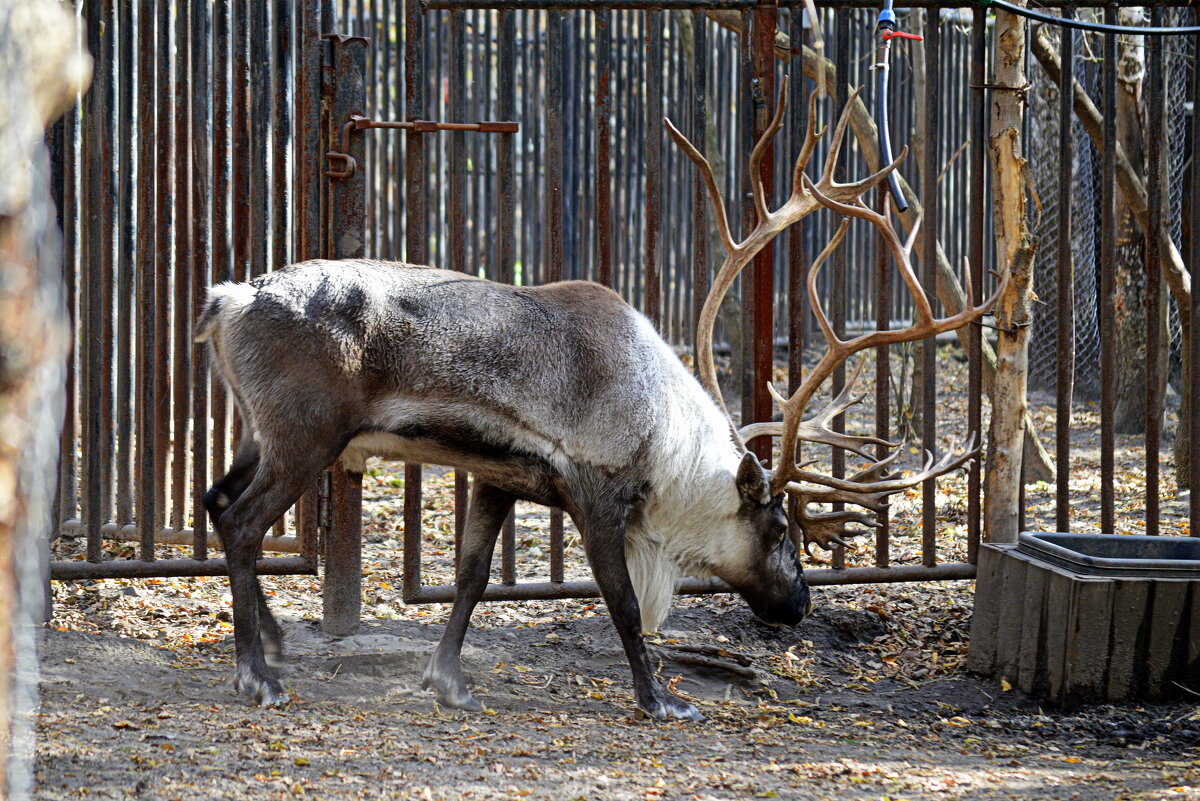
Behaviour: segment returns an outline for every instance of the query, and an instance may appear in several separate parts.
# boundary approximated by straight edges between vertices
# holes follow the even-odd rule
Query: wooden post
[[[992,93],[991,160],[993,171],[994,222],[999,263],[1009,270],[1009,281],[995,308],[997,329],[996,366],[987,465],[987,485],[984,514],[984,537],[991,542],[1015,543],[1018,535],[1019,505],[1023,449],[1023,421],[1027,412],[1028,341],[1032,317],[1032,259],[1037,246],[1027,227],[1026,202],[1027,176],[1021,136],[1024,99],[1027,82],[1024,70],[1026,42],[1025,18],[1000,11],[996,23],[996,52]]]
[[[29,798],[33,788],[33,715],[36,699],[37,664],[34,644],[36,625],[41,622],[48,574],[47,539],[64,402],[65,366],[69,335],[63,289],[50,176],[62,173],[47,169],[47,155],[39,137],[44,127],[64,111],[88,82],[91,60],[79,51],[75,17],[54,0],[10,0],[4,8],[0,34],[0,107],[13,112],[0,115],[0,243],[0,425],[0,798]],[[60,166],[65,145],[60,126],[50,137]]]

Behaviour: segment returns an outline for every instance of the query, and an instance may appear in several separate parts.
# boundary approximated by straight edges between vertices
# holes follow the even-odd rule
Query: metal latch
[[[455,131],[468,131],[486,133],[515,133],[519,131],[519,123],[514,121],[483,121],[475,123],[451,123],[419,120],[399,122],[389,121],[376,121],[362,115],[353,115],[342,127],[340,141],[341,151],[328,151],[326,155],[329,162],[325,175],[330,178],[341,179],[350,177],[356,170],[356,161],[349,153],[349,136],[352,131],[375,128],[409,130],[419,133],[426,133],[444,130]],[[341,164],[343,168],[339,169],[334,167],[335,162]]]

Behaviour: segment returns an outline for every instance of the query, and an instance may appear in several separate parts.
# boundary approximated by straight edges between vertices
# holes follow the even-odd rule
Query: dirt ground
[[[707,715],[702,724],[652,722],[633,715],[628,668],[603,609],[579,601],[491,605],[469,637],[464,658],[487,712],[475,715],[438,708],[419,684],[420,671],[441,629],[442,609],[414,619],[367,619],[357,635],[334,640],[301,616],[285,612],[290,661],[284,679],[294,701],[282,710],[259,710],[231,694],[231,646],[224,637],[202,649],[117,635],[50,630],[44,644],[37,798],[190,799],[215,798],[614,799],[1200,798],[1200,707],[1193,704],[1104,706],[1071,713],[1044,709],[1012,690],[964,674],[958,664],[968,623],[971,583],[959,582],[913,592],[902,587],[821,589],[817,614],[793,631],[762,626],[735,597],[682,600],[653,647],[663,677]],[[138,602],[127,585],[106,600]],[[940,670],[936,652],[957,664]],[[196,615],[213,615],[197,602]]]
[[[364,620],[357,635],[336,640],[320,632],[320,581],[311,575],[263,579],[273,607],[285,626],[289,661],[282,677],[293,701],[283,709],[261,710],[233,695],[229,592],[224,578],[56,582],[54,616],[43,641],[38,760],[39,799],[358,799],[639,799],[1200,799],[1200,695],[1165,705],[1128,704],[1071,710],[1046,709],[995,679],[982,680],[965,673],[973,582],[815,588],[816,614],[794,630],[761,626],[736,596],[681,598],[651,646],[663,680],[701,709],[704,723],[658,723],[635,715],[628,668],[602,602],[576,601],[481,604],[463,653],[485,714],[440,709],[419,685],[421,669],[441,631],[448,606],[405,606],[400,599],[402,470],[378,464],[365,479]],[[423,581],[448,582],[452,571],[452,474],[430,471],[424,491]],[[1079,403],[1072,471],[1079,531],[1098,515],[1094,407]],[[965,480],[960,474],[938,483],[939,560],[965,559]],[[548,522],[544,509],[518,505],[518,580],[545,580]],[[1134,440],[1120,440],[1117,522],[1123,531],[1139,531],[1141,455]],[[892,501],[891,556],[894,564],[920,563],[919,490]],[[953,424],[961,403],[962,370],[952,359],[941,376],[945,447],[962,436]],[[1053,486],[1029,485],[1029,526],[1052,527]],[[1186,513],[1164,460],[1164,525],[1173,530]],[[568,525],[565,553],[568,580],[589,577],[577,536]],[[57,558],[82,558],[82,541],[56,542]],[[869,406],[852,414],[851,431],[868,429]],[[1054,411],[1043,405],[1033,411],[1049,436]],[[850,565],[871,563],[870,543],[846,558]],[[108,542],[111,555],[133,556],[131,545]],[[810,566],[826,567],[827,555],[818,554]],[[163,557],[184,553],[163,545]]]

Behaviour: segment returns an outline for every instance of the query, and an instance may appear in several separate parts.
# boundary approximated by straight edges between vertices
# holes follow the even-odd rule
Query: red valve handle
[[[922,35],[892,30],[885,30],[882,34],[882,38],[886,41],[896,38],[903,38],[918,41],[923,41],[923,37]]]

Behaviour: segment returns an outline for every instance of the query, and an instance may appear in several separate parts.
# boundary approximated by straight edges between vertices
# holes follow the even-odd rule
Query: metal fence
[[[319,130],[319,107],[310,86],[319,78],[300,58],[316,50],[315,19],[286,3],[124,1],[79,4],[96,73],[91,89],[49,136],[64,240],[64,268],[76,343],[67,375],[67,409],[61,443],[56,532],[87,537],[86,559],[53,563],[53,577],[222,574],[225,561],[208,557],[212,539],[200,495],[225,469],[241,425],[224,390],[210,383],[204,349],[192,343],[192,326],[209,284],[256,275],[317,251],[303,242],[305,205],[316,171],[299,159],[298,123]],[[299,538],[268,539],[266,546],[301,554],[261,560],[263,573],[316,572],[316,495],[275,527],[277,536],[295,528]],[[156,559],[156,543],[191,544],[190,559]],[[105,559],[105,538],[111,555],[125,540],[138,543],[133,558]]]
[[[242,1],[85,4],[98,80],[79,111],[62,124],[59,150],[68,275],[77,332],[58,508],[59,530],[88,535],[88,562],[56,563],[55,576],[223,573],[221,561],[209,559],[200,490],[223,469],[239,427],[228,401],[206,378],[203,352],[190,345],[190,328],[204,285],[278,268],[294,259],[355,254],[428,263],[524,284],[583,276],[611,284],[677,343],[686,345],[719,249],[711,240],[699,176],[662,135],[665,114],[713,157],[727,198],[743,196],[756,104],[770,105],[770,88],[786,72],[798,77],[811,30],[795,2],[760,7],[747,0],[673,0],[635,5],[597,0],[434,0],[401,6],[380,0],[255,4]],[[918,70],[901,60],[893,110],[898,139],[924,143],[904,169],[928,215],[919,245],[925,286],[960,282],[968,256],[978,293],[993,259],[985,157],[989,18],[984,11],[922,0],[901,21],[927,34],[919,52],[937,79],[912,92]],[[724,335],[740,352],[743,423],[771,414],[765,388],[777,339],[798,344],[809,328],[801,272],[830,231],[830,220],[819,215],[776,243],[764,265],[747,270],[739,315],[728,316]],[[892,566],[886,512],[875,540],[875,567],[843,569],[844,555],[835,551],[833,571],[809,571],[812,584],[969,577],[980,536],[981,472],[974,461],[968,490],[969,561],[939,565],[934,481],[924,487],[921,565]],[[836,326],[885,325],[907,318],[903,298],[877,276],[875,240],[864,235],[846,242],[820,288]],[[291,521],[287,547],[304,555],[264,560],[262,571],[313,571],[319,537],[357,550],[357,480],[336,470],[322,482],[328,501],[311,492]],[[822,3],[823,24],[838,79],[825,120],[854,83],[869,83],[875,10],[864,1]],[[502,583],[488,589],[487,599],[595,595],[592,584],[564,582],[562,514],[553,512],[548,583],[517,585],[512,521],[501,538]],[[448,600],[453,588],[421,585],[421,465],[408,465],[405,484],[404,597],[411,602]],[[1113,170],[1100,170],[1093,269],[1100,276],[1101,344],[1111,310]],[[810,80],[792,80],[788,121],[774,151],[775,187],[784,187],[803,130]],[[1061,530],[1069,526],[1069,368],[1061,377],[1056,436]],[[983,407],[983,340],[978,327],[967,334],[970,365],[966,429],[980,431]],[[1104,523],[1111,530],[1114,490],[1111,393],[1101,405]],[[1159,429],[1152,426],[1145,442],[1147,529],[1157,529]],[[1055,320],[1057,364],[1071,365],[1077,325],[1069,303],[1042,309]],[[884,368],[876,376],[876,435],[891,435],[890,378]],[[921,446],[938,451],[938,412],[932,392],[923,391]],[[136,534],[137,559],[102,562],[103,537]],[[194,558],[153,564],[155,538],[190,540]],[[1054,149],[1062,187],[1074,186],[1076,148]],[[1103,98],[1113,89],[1112,37],[1101,37]],[[1151,103],[1162,98],[1166,80],[1160,69],[1146,82]],[[468,478],[458,477],[456,529],[461,534]],[[322,177],[347,165],[326,150],[354,156],[352,178]],[[704,12],[731,11],[736,32],[713,23]],[[1082,268],[1079,255],[1057,261],[1056,277]],[[791,37],[787,47],[760,52],[776,30]],[[846,154],[848,172],[863,171],[861,146]],[[332,572],[351,583],[357,565],[351,557]],[[789,380],[799,379],[800,347],[790,348]],[[755,47],[772,75],[754,74]],[[932,359],[926,359],[926,383],[937,381]],[[695,582],[685,591],[711,591],[715,584]],[[937,277],[939,247],[949,268]],[[1056,230],[1073,231],[1069,212]],[[1111,341],[1101,369],[1112,370]],[[1041,253],[1056,250],[1048,233]]]

